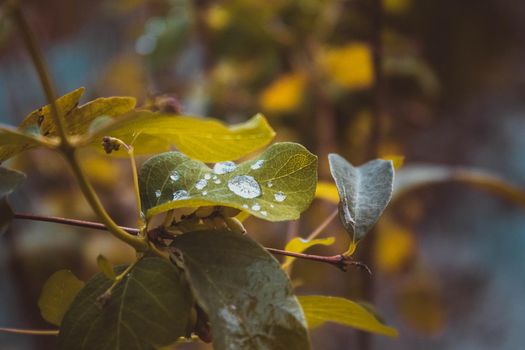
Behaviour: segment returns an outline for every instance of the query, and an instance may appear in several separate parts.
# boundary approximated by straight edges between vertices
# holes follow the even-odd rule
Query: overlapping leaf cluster
[[[145,256],[129,267],[120,266],[113,269],[104,257],[97,259],[102,271],[85,284],[68,271],[59,271],[50,278],[44,287],[39,303],[44,319],[61,327],[58,339],[59,349],[98,349],[102,346],[118,349],[154,349],[177,342],[179,338],[197,334],[204,340],[212,340],[216,349],[306,349],[310,347],[307,329],[307,319],[314,326],[330,321],[392,336],[395,332],[384,326],[371,314],[345,300],[345,315],[337,314],[334,307],[326,309],[322,317],[313,315],[311,310],[333,304],[333,300],[320,297],[300,302],[294,294],[289,279],[275,258],[256,242],[226,226],[203,225],[201,229],[172,237],[166,251],[173,261]],[[138,153],[155,153],[176,147],[180,150],[155,155],[142,165],[139,174],[142,208],[147,218],[179,208],[193,208],[199,212],[204,208],[212,208],[204,219],[227,220],[220,208],[229,207],[263,219],[273,221],[297,219],[313,200],[317,181],[317,158],[300,145],[292,143],[276,143],[258,156],[237,165],[231,161],[248,155],[269,143],[275,134],[262,115],[257,115],[246,123],[229,127],[215,120],[166,114],[134,109],[135,99],[124,97],[101,98],[80,106],[79,101],[84,89],[78,89],[56,100],[57,106],[66,119],[66,130],[74,147],[97,145],[104,136],[116,137],[127,143],[132,143]],[[59,144],[49,105],[27,115],[19,128],[2,127],[1,161],[26,150],[41,146],[54,149]],[[23,179],[23,175],[0,167],[2,181],[1,200]],[[230,161],[212,168],[204,162],[226,161]],[[334,174],[337,182],[342,178]],[[189,216],[198,221],[201,217]]]

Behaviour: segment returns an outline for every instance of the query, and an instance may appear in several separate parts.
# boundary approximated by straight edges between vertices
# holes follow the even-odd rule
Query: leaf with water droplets
[[[227,231],[199,231],[177,236],[171,246],[181,253],[185,268],[184,270],[198,302],[208,314],[213,332],[213,348],[219,350],[267,349],[306,350],[310,348],[304,315],[298,303],[286,274],[281,270],[278,261],[255,241],[248,237]]]
[[[393,189],[394,170],[392,161],[388,161],[379,159],[371,161],[358,167],[355,167],[340,156],[336,154],[329,154],[329,160],[331,173],[336,183],[341,201],[339,205],[339,209],[340,219],[354,242],[361,240],[377,221],[381,215],[391,198]]]
[[[64,316],[57,341],[59,350],[81,349],[90,350],[98,350],[102,348],[118,350],[138,349],[153,350],[172,343],[185,334],[193,301],[190,290],[179,269],[165,259],[157,258],[143,258],[135,266],[113,290],[111,295],[102,305],[96,300],[114,283],[101,273],[94,276],[79,293]],[[117,273],[122,273],[126,266],[120,266],[115,269]]]
[[[274,138],[275,133],[266,121],[265,117],[259,114],[247,121],[238,125],[227,126],[218,120],[205,118],[167,114],[145,111],[137,111],[106,125],[95,131],[83,140],[82,144],[91,144],[98,146],[103,136],[112,136],[120,139],[127,143],[133,143],[136,154],[147,154],[167,151],[174,145],[182,152],[190,157],[207,162],[217,162],[238,159],[267,145]]]
[[[215,173],[204,163],[191,159],[179,152],[164,153],[151,158],[142,165],[139,174],[139,184],[143,209],[148,217],[173,209],[183,207],[195,207],[217,205],[232,207],[246,211],[255,216],[272,221],[293,220],[298,218],[301,212],[308,208],[314,196],[317,177],[317,157],[306,150],[303,146],[293,143],[276,143],[256,158],[238,165],[229,164],[230,171],[224,172],[221,165],[221,171]],[[175,170],[181,178],[174,182],[170,177]]]

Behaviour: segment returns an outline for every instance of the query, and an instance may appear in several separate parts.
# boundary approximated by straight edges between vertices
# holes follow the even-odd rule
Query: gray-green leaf
[[[200,231],[179,235],[173,242],[173,247],[181,253],[187,276],[198,302],[208,314],[211,324],[214,348],[218,350],[256,349],[306,350],[310,348],[304,315],[287,277],[281,269],[276,259],[268,253],[258,244],[248,237],[227,231]]]
[[[260,218],[272,221],[294,220],[309,206],[314,197],[317,178],[317,157],[300,145],[293,143],[276,143],[256,158],[238,165],[230,162],[216,164],[213,171],[204,163],[192,159],[178,152],[164,153],[151,158],[142,165],[139,175],[139,179],[142,207],[148,217],[176,208],[218,205],[233,207],[247,212]]]
[[[73,349],[95,350],[104,349],[122,350],[141,349],[153,350],[172,343],[185,334],[192,303],[191,294],[178,269],[167,261],[159,258],[143,258],[113,290],[111,297],[101,306],[97,300],[113,283],[100,273],[94,276],[78,294],[63,320],[58,339],[58,349],[68,350]],[[116,269],[119,274],[125,269],[121,266]]]
[[[379,159],[373,160],[356,168],[342,157],[336,154],[329,154],[329,160],[331,173],[335,181],[341,201],[339,207],[339,212],[341,220],[346,229],[350,233],[353,243],[361,240],[377,221],[381,215],[391,198],[393,189],[394,170],[392,162]]]

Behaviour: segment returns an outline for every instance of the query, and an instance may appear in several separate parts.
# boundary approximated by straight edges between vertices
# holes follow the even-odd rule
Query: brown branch
[[[104,224],[95,222],[58,217],[50,216],[43,216],[25,213],[14,213],[14,218],[19,219],[37,221],[50,222],[68,225],[73,226],[89,228],[101,230],[108,231],[107,227]],[[139,229],[127,227],[120,226],[123,230],[129,233],[134,235],[138,235]]]
[[[361,262],[352,260],[351,258],[343,255],[325,256],[291,252],[274,248],[270,248],[264,247],[267,251],[273,254],[293,257],[301,259],[325,263],[335,266],[345,272],[349,266],[356,266],[366,271],[371,275],[371,271],[368,266]],[[102,223],[58,217],[50,216],[44,216],[25,213],[14,213],[14,218],[17,219],[48,222],[57,223],[67,225],[94,229],[107,231],[108,229]],[[129,233],[135,235],[139,234],[139,229],[119,226],[120,228]],[[151,230],[151,232],[158,232],[156,228]]]

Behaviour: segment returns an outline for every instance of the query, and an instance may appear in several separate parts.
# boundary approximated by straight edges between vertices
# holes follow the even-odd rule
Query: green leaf
[[[14,214],[6,199],[7,196],[19,185],[24,181],[26,177],[23,173],[13,170],[2,167],[0,167],[0,235],[4,233],[8,227],[14,216]]]
[[[58,338],[58,349],[63,350],[77,349],[98,350],[102,348],[119,350],[140,349],[154,349],[174,342],[185,333],[192,304],[191,294],[178,269],[166,260],[159,258],[143,258],[135,266],[113,290],[111,296],[102,306],[97,302],[97,298],[107,291],[113,282],[100,273],[94,276],[79,293],[64,317]],[[121,273],[126,267],[116,267],[117,273]]]
[[[296,237],[291,240],[286,244],[285,249],[287,252],[301,253],[305,251],[309,248],[313,246],[319,245],[328,246],[332,245],[335,241],[335,237],[329,237],[325,238],[308,240],[300,237]],[[287,256],[281,267],[285,268],[292,264],[296,258]]]
[[[359,304],[344,298],[327,296],[299,296],[298,298],[306,317],[309,328],[315,328],[320,326],[326,322],[331,322],[365,331],[395,337],[399,336],[396,329],[385,325],[378,320],[375,315]]]
[[[4,167],[0,167],[0,199],[1,199],[7,196],[18,186],[25,180],[26,176],[21,172],[10,169]]]
[[[116,279],[116,275],[112,265],[106,257],[102,255],[98,255],[97,259],[97,263],[98,267],[103,274],[109,279],[114,281]]]
[[[0,198],[0,234],[1,236],[4,232],[5,233],[14,217],[14,213],[12,209],[7,201],[5,197],[4,198]]]
[[[393,189],[394,171],[392,161],[380,160],[381,159],[373,160],[356,168],[340,156],[336,154],[329,154],[329,160],[331,173],[335,181],[341,201],[339,205],[339,212],[341,220],[346,229],[350,234],[353,242],[357,242],[362,239],[378,220],[391,198]]]
[[[238,159],[267,145],[273,138],[275,134],[263,116],[259,114],[244,123],[228,126],[217,120],[204,118],[166,114],[144,111],[139,111],[118,119],[112,123],[101,127],[85,140],[83,144],[90,143],[98,146],[103,136],[110,136],[118,138],[129,144],[134,140],[133,144],[136,154],[145,154],[156,153],[169,150],[173,145],[190,157],[207,162],[215,162]]]
[[[186,274],[198,302],[210,317],[214,348],[218,350],[229,349],[271,349],[304,350],[310,348],[304,316],[287,277],[280,268],[276,259],[268,253],[258,244],[248,237],[227,231],[199,231],[180,235],[174,239],[172,246],[182,254]]]
[[[84,282],[80,280],[69,270],[60,270],[51,275],[44,285],[38,301],[38,304],[42,317],[48,322],[55,325],[60,326],[61,323],[64,316],[77,294],[84,286]]]
[[[266,220],[275,221],[297,219],[302,211],[308,208],[314,196],[317,177],[317,157],[300,145],[293,143],[276,143],[255,159],[242,163],[234,169],[232,165],[228,170],[233,170],[224,174],[216,168],[215,172],[203,163],[189,158],[178,152],[164,153],[151,158],[142,165],[139,174],[139,182],[142,206],[148,217],[176,208],[218,205],[234,207]]]
[[[428,186],[450,182],[457,182],[467,184],[494,194],[524,208],[525,206],[525,189],[521,188],[498,175],[486,170],[467,167],[457,167],[431,164],[408,165],[397,172],[394,186],[394,199],[399,198],[406,193]]]

